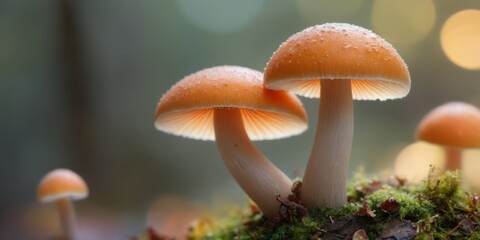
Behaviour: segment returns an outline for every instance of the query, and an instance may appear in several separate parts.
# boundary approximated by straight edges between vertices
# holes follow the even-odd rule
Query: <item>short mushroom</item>
[[[446,163],[446,170],[454,170],[461,169],[462,149],[469,148],[480,148],[480,110],[474,106],[470,104],[462,102],[448,102],[437,107],[432,110],[422,119],[417,128],[416,133],[417,140],[421,140],[435,144],[442,145],[445,150],[447,160]]]
[[[339,207],[346,203],[346,180],[353,136],[353,106],[352,99],[363,100],[384,100],[404,97],[408,94],[410,87],[410,78],[408,69],[403,60],[392,46],[379,36],[366,29],[349,24],[337,23],[329,23],[310,27],[288,38],[274,53],[266,66],[264,76],[264,83],[267,88],[277,90],[288,90],[307,97],[320,97],[320,105],[315,139],[305,172],[301,196],[307,207],[316,207],[320,206]]]
[[[56,169],[46,174],[38,185],[37,194],[38,200],[43,203],[56,202],[60,217],[63,232],[66,238],[70,240],[76,239],[76,220],[75,211],[73,207],[72,200],[77,200],[85,198],[88,196],[88,187],[82,178],[71,170],[65,169]]]
[[[221,156],[228,169],[238,183],[246,193],[259,207],[266,217],[274,217],[278,215],[279,204],[275,199],[276,195],[281,195],[285,197],[289,194],[292,183],[290,179],[264,156],[250,141],[254,140],[275,139],[299,134],[307,128],[307,119],[305,111],[300,101],[292,94],[282,91],[276,91],[265,89],[262,83],[263,73],[247,68],[234,66],[220,66],[202,70],[186,77],[177,83],[161,98],[156,111],[155,127],[159,130],[176,135],[203,140],[215,140]]]
[[[434,177],[444,173],[445,158],[443,150],[440,146],[421,141],[419,141],[408,145],[402,149],[395,160],[394,169],[395,177],[404,182],[412,184],[419,184],[430,176]],[[433,167],[433,172],[430,171]]]

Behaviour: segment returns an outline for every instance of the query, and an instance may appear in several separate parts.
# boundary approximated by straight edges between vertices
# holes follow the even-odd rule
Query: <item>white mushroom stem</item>
[[[292,184],[291,180],[280,170],[274,165],[252,144],[245,130],[242,118],[241,110],[233,108],[216,108],[214,114],[214,125],[216,141],[220,154],[227,167],[237,182],[246,193],[258,206],[267,218],[278,216],[279,208],[280,203],[275,199],[278,194],[286,198],[290,192]]]
[[[350,80],[330,80],[321,80],[321,93],[318,120],[315,139],[304,175],[301,196],[304,203],[307,208],[326,206],[334,208],[342,206],[347,202],[346,193],[346,183],[353,136],[353,109],[351,85]]]
[[[459,170],[461,169],[462,149],[453,147],[444,147],[446,156],[446,165],[445,169],[448,171],[452,171]]]
[[[72,200],[69,198],[61,198],[63,199],[58,199],[56,202],[58,210],[60,215],[60,219],[63,232],[64,235],[66,239],[71,240],[75,240],[76,238],[76,216],[75,211],[73,207]]]

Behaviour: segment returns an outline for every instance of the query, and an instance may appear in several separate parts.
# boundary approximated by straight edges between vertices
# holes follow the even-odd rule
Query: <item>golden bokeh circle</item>
[[[456,13],[448,18],[442,27],[440,37],[441,47],[448,58],[457,65],[463,68],[471,70],[476,70],[480,69],[480,10],[467,9]]]

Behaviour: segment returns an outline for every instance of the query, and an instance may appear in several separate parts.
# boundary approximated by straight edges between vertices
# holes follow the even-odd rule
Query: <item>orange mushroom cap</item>
[[[308,97],[320,97],[320,79],[351,79],[353,99],[362,100],[383,100],[401,98],[407,95],[410,89],[410,77],[408,69],[403,60],[392,46],[383,39],[369,30],[354,25],[342,23],[328,23],[308,28],[291,36],[282,44],[272,56],[265,69],[264,78],[266,87],[270,89],[293,91],[297,94]]]
[[[460,148],[480,148],[480,110],[473,105],[461,102],[450,102],[435,108],[424,117],[418,126],[417,131],[417,139],[441,145]]]
[[[202,70],[188,76],[177,83],[161,98],[156,110],[155,125],[158,130],[173,134],[196,139],[209,140],[215,140],[213,121],[214,108],[240,108],[246,132],[251,140],[275,139],[298,134],[307,129],[307,116],[302,104],[296,96],[284,91],[273,91],[264,88],[262,82],[263,76],[261,72],[247,68],[234,66],[219,66]]]
[[[57,169],[50,172],[44,176],[38,186],[37,193],[37,198],[42,202],[52,202],[62,198],[70,198],[76,200],[86,198],[88,195],[89,190],[84,180],[78,175],[72,171],[67,169]]]

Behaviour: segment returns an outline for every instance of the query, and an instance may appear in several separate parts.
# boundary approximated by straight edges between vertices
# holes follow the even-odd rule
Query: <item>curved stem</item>
[[[340,207],[346,203],[346,182],[353,136],[353,107],[350,80],[321,80],[321,93],[318,120],[315,139],[305,172],[301,195],[306,207],[310,208],[322,206],[335,207]]]
[[[244,128],[241,112],[239,109],[227,108],[217,108],[214,113],[214,126],[217,146],[221,156],[230,172],[241,187],[246,193],[259,207],[266,217],[274,217],[278,215],[279,207],[279,203],[276,199],[277,194],[285,197],[289,194],[292,183],[290,179],[280,170],[274,165],[252,144]]]
[[[462,153],[461,149],[453,147],[444,147],[446,155],[446,171],[451,171],[460,170],[461,168],[461,163]]]
[[[75,211],[73,207],[72,200],[68,198],[65,198],[57,200],[57,207],[59,211],[61,224],[65,238],[69,240],[75,240],[76,238],[76,216]]]

